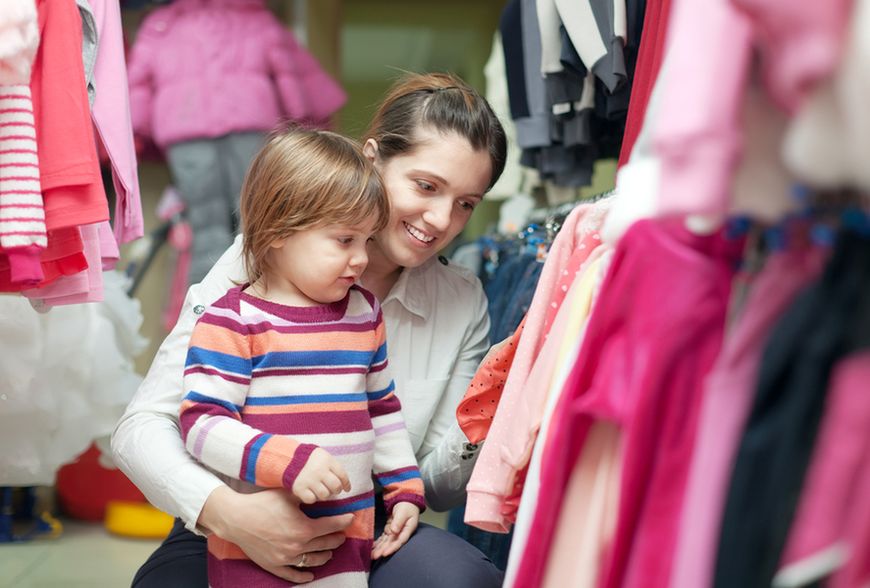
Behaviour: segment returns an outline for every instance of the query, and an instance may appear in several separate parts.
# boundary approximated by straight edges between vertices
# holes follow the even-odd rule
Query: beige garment
[[[621,433],[614,423],[599,421],[591,427],[579,459],[568,482],[559,520],[546,568],[543,588],[595,588],[606,550],[614,536],[619,501]]]

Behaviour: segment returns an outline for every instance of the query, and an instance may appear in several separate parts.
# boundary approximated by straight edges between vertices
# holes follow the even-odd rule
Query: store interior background
[[[485,89],[484,66],[488,59],[504,0],[315,0],[267,0],[270,7],[329,72],[339,80],[348,94],[348,102],[334,120],[334,129],[358,138],[386,89],[402,72],[450,71],[457,74],[484,93]],[[93,588],[125,586],[160,541],[153,539],[132,539],[113,536],[100,525],[63,518],[64,530],[59,538],[16,544],[0,545],[0,588],[86,587]],[[169,247],[162,246],[136,292],[144,319],[140,332],[148,341],[148,347],[136,358],[136,371],[144,376],[165,334],[161,317],[167,294],[167,287],[173,268]],[[139,175],[146,236],[162,223],[155,215],[156,203],[171,180],[168,168],[162,160],[140,160]],[[469,240],[482,234],[497,220],[500,201],[488,199],[477,209],[463,236]],[[578,198],[612,189],[616,162],[604,161],[598,163],[592,185],[578,192]],[[122,11],[127,42],[132,45],[138,24],[152,8]],[[145,241],[123,246],[120,268],[143,254]],[[423,520],[443,526],[447,517],[441,513],[428,513]],[[51,496],[51,489],[42,489],[41,496]]]

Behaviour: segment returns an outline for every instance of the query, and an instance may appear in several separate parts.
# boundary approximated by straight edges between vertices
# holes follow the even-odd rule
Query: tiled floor
[[[61,537],[14,544],[0,544],[0,588],[120,588],[129,586],[134,573],[160,541],[126,539],[111,535],[100,524],[90,524],[74,521],[63,521],[64,529]]]
[[[127,539],[109,534],[101,525],[65,520],[63,533],[58,539],[47,539],[15,544],[0,544],[0,588],[121,588],[129,586],[134,573],[156,547],[160,541]],[[422,517],[425,522],[442,527],[446,526],[446,514],[427,511]]]

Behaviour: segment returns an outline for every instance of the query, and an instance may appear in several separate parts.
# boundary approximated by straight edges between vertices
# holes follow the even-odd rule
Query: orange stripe
[[[203,322],[199,322],[194,329],[190,341],[188,345],[230,354],[245,358],[247,359],[251,357],[249,347],[243,335],[222,327]]]
[[[422,480],[418,479],[413,479],[395,483],[397,484],[389,484],[388,493],[390,496],[403,493],[412,494],[424,495],[424,490]]]
[[[374,508],[368,508],[364,510],[355,512],[353,520],[350,526],[345,530],[345,534],[348,539],[371,539],[374,532]]]
[[[333,332],[296,334],[292,333],[280,333],[273,331],[252,335],[252,352],[255,356],[265,354],[266,352],[327,350],[374,351],[377,346],[376,341],[373,337],[371,331],[365,332],[349,332],[345,331]]]
[[[271,488],[283,488],[283,475],[300,443],[288,437],[275,435],[269,438],[260,449],[255,466],[256,486]]]
[[[222,560],[226,560],[230,559],[237,560],[247,560],[248,558],[244,552],[236,545],[220,538],[216,535],[212,535],[208,537],[208,551],[215,557]]]
[[[367,402],[363,401],[360,402],[318,403],[286,405],[251,405],[243,407],[242,414],[272,415],[287,414],[312,413],[333,412],[357,410],[367,410]]]

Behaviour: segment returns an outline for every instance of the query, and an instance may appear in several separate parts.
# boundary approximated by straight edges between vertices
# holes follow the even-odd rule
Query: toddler
[[[378,555],[393,553],[416,527],[424,503],[422,483],[388,367],[384,325],[378,299],[356,284],[367,265],[366,243],[389,219],[389,204],[378,174],[353,141],[330,132],[293,129],[273,136],[253,160],[241,193],[243,252],[249,283],[233,288],[201,314],[191,337],[184,373],[184,397],[180,411],[181,431],[188,451],[199,461],[222,475],[233,488],[244,493],[281,486],[296,496],[310,518],[353,512],[346,540],[323,566],[307,568],[316,577],[308,586],[366,587],[372,557],[375,494],[372,473],[384,489],[384,500],[391,521],[379,542]],[[287,586],[287,582],[258,567],[236,546],[213,535],[208,538],[208,575],[211,588],[243,586]]]

